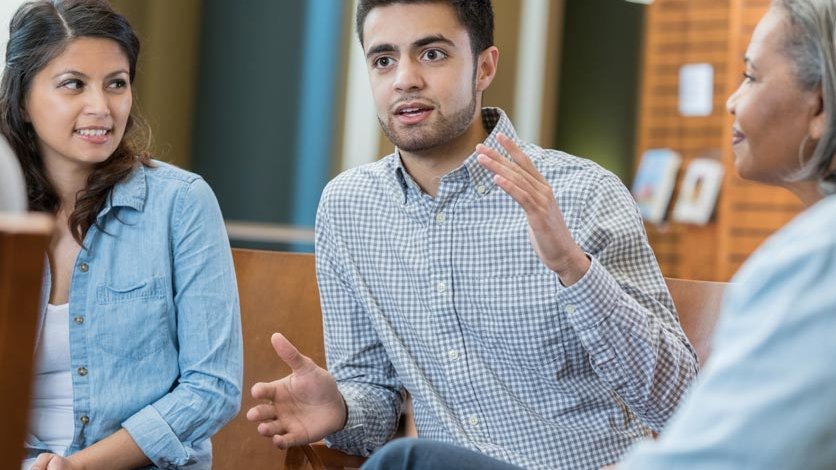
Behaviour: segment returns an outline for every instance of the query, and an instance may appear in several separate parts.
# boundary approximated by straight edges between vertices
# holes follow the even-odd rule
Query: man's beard
[[[472,121],[476,110],[476,93],[475,88],[470,103],[449,116],[441,114],[436,103],[434,110],[437,115],[434,124],[423,123],[403,129],[399,131],[395,129],[395,117],[390,113],[385,123],[378,115],[378,120],[385,135],[398,149],[408,152],[417,153],[429,150],[447,144],[465,133]]]

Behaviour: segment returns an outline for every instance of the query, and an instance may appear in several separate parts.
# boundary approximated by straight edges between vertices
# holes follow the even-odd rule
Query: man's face
[[[460,24],[452,7],[444,2],[414,4],[396,4],[375,8],[367,15],[363,28],[364,45],[371,86],[380,124],[390,140],[401,150],[420,153],[448,143],[464,133],[473,120],[478,103],[474,59],[467,30]]]

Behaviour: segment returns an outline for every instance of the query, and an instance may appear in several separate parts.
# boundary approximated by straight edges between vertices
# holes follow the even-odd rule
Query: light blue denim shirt
[[[73,388],[74,435],[68,456],[124,428],[155,465],[164,468],[211,468],[211,437],[239,411],[242,376],[242,342],[238,296],[230,246],[216,198],[207,183],[198,176],[156,161],[153,168],[140,167],[115,188],[98,218],[101,229],[93,225],[88,232],[73,269],[69,300],[70,354]],[[33,436],[28,437],[29,456],[45,447]],[[42,305],[46,305],[51,283],[48,271],[44,281]],[[45,307],[39,320],[43,326]]]
[[[743,267],[728,290],[721,319],[712,346],[712,357],[658,441],[642,444],[619,465],[619,470],[708,469],[712,470],[783,469],[828,470],[836,468],[836,329],[836,195],[832,195],[812,207],[765,243]]]

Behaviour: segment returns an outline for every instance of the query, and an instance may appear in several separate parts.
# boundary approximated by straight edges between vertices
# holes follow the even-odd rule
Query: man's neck
[[[474,152],[476,145],[482,142],[487,138],[488,134],[484,127],[481,110],[479,110],[467,130],[460,136],[446,143],[422,152],[413,152],[399,151],[405,168],[420,189],[434,198],[437,194],[441,178],[460,166]]]

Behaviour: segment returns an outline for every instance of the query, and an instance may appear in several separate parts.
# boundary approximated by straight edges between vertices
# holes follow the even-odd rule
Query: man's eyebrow
[[[411,45],[412,48],[418,48],[437,43],[443,43],[453,47],[457,46],[453,41],[440,34],[436,35],[427,36],[414,41]],[[394,45],[386,43],[370,47],[365,56],[368,58],[376,54],[387,52],[394,52],[398,50]]]
[[[439,42],[444,43],[450,46],[455,47],[455,43],[441,34],[429,36],[417,40],[412,43],[412,48],[418,48],[423,47],[427,45]]]
[[[391,44],[381,44],[370,47],[366,54],[366,58],[369,58],[374,55],[385,52],[394,52],[397,50],[395,46]]]

